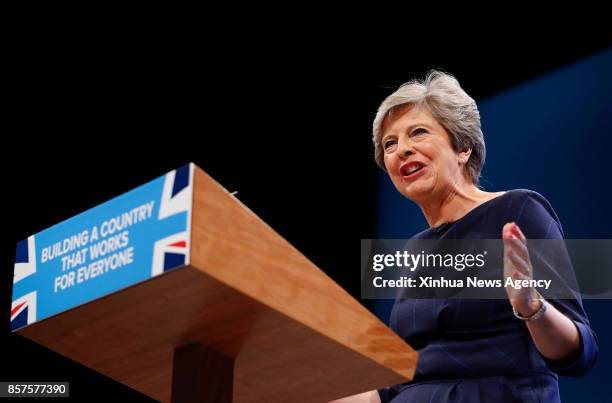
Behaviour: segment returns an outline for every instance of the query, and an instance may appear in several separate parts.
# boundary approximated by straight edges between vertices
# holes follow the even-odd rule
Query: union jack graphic
[[[36,260],[35,237],[31,235],[28,239],[21,241],[17,244],[13,284],[17,283],[27,277],[30,276],[36,272]],[[27,325],[36,321],[36,292],[34,291],[23,296],[17,299],[12,302],[11,313],[10,317],[12,330]]]
[[[190,164],[166,174],[159,212],[159,220],[184,211],[190,212],[192,192],[192,172]],[[189,262],[189,245],[191,216],[187,217],[187,230],[159,240],[154,245],[152,269],[151,274],[154,276],[174,268],[182,266]]]

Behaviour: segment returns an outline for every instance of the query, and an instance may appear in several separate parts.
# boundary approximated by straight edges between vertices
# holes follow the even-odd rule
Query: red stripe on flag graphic
[[[23,302],[15,307],[15,308],[12,309],[11,313],[11,317],[27,302],[25,301]]]
[[[167,245],[169,246],[176,247],[186,247],[186,241],[178,241],[180,242],[176,242],[172,244]]]

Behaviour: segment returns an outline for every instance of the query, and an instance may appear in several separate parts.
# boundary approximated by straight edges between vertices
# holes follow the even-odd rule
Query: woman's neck
[[[480,190],[476,185],[470,183],[455,187],[442,194],[441,194],[425,203],[419,204],[424,215],[430,227],[436,227],[445,223],[455,221],[461,218],[477,206],[494,197],[494,194]]]

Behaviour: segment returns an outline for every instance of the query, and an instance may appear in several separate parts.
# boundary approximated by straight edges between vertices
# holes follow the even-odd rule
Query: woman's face
[[[439,124],[426,107],[414,107],[410,105],[396,107],[384,120],[382,127],[382,139],[381,144],[384,151],[384,164],[393,183],[399,192],[408,198],[416,202],[424,202],[438,195],[444,195],[461,184],[462,166],[460,160],[469,158],[469,153],[458,153],[453,150],[449,135],[443,126]]]

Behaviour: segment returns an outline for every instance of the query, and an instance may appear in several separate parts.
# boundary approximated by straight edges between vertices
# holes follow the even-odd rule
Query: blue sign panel
[[[11,318],[11,328],[14,330],[164,273],[171,269],[189,264],[191,210],[192,206],[194,164],[188,164],[148,183],[32,236],[17,244],[14,272]]]

